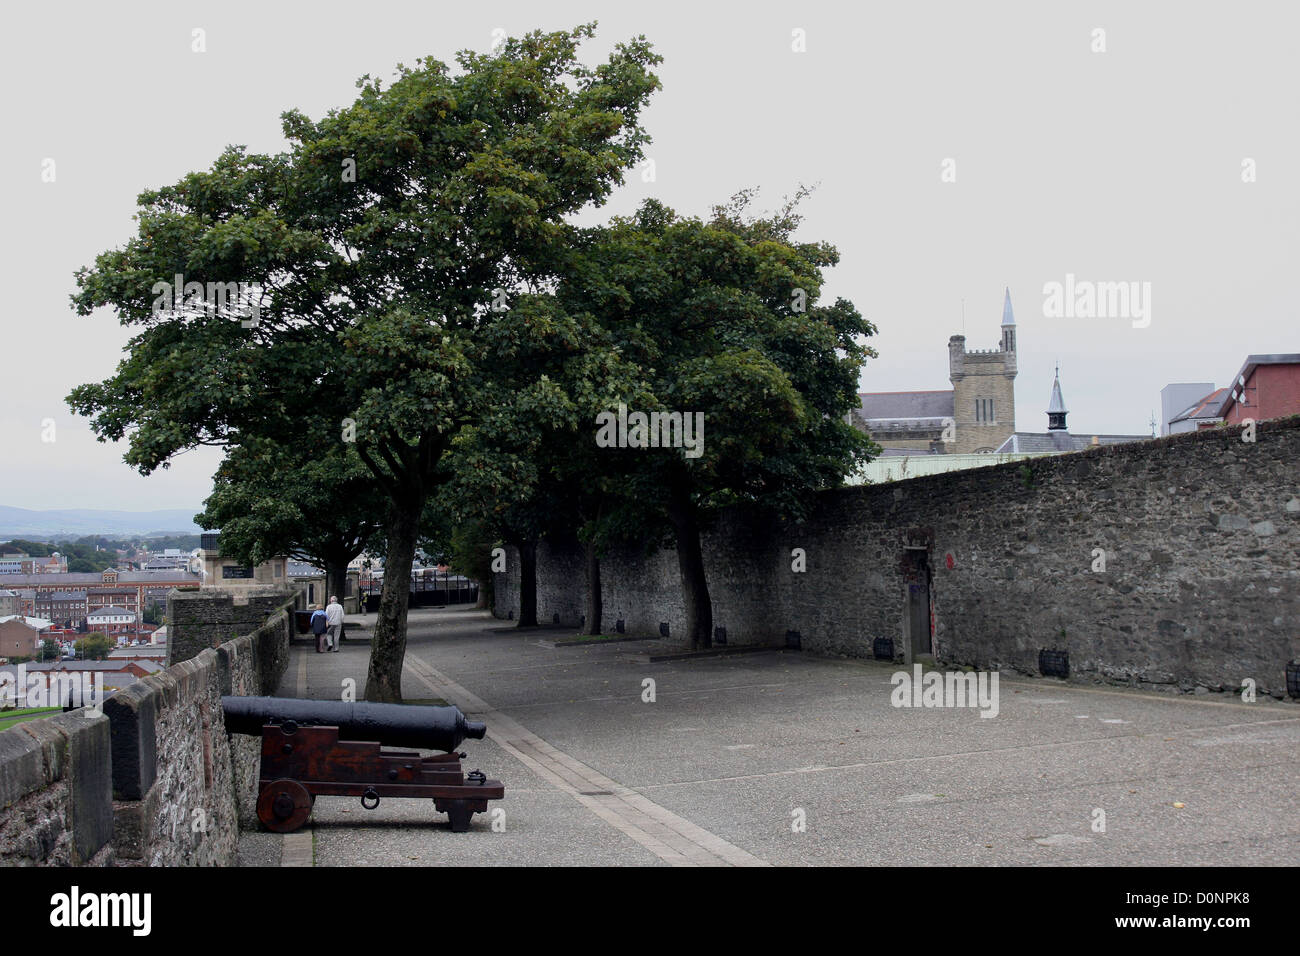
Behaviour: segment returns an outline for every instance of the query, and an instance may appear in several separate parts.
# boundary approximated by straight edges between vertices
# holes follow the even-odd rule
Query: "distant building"
[[[27,656],[34,656],[39,652],[44,633],[54,626],[51,621],[32,617],[14,616],[0,619],[0,657]]]
[[[1250,354],[1229,386],[1215,389],[1212,383],[1173,383],[1161,389],[1162,435],[1212,428],[1224,423],[1241,424],[1245,419],[1262,420],[1300,414],[1300,354]]]
[[[165,663],[166,653],[166,645],[148,644],[143,645],[133,644],[114,648],[109,655],[109,661],[135,661],[150,660],[161,663]]]
[[[1300,414],[1300,354],[1262,354],[1247,356],[1246,361],[1227,388],[1228,393],[1219,408],[1219,415],[1225,423],[1240,424],[1248,418],[1257,421]]]
[[[98,632],[111,636],[122,635],[134,630],[136,622],[136,616],[122,607],[106,607],[86,616],[87,631]]]
[[[1058,366],[1048,407],[1048,430],[1042,433],[1016,432],[1009,436],[996,451],[1000,454],[1011,453],[1062,453],[1082,450],[1092,446],[1116,444],[1148,440],[1151,435],[1070,435],[1066,421],[1067,412],[1060,387]]]
[[[8,678],[7,682],[16,692],[15,702],[19,708],[28,705],[26,683],[17,681],[18,674],[69,675],[83,675],[101,687],[105,698],[133,683],[141,678],[165,669],[163,665],[151,660],[109,660],[105,661],[66,661],[24,664],[21,673],[16,665],[0,666],[0,674]],[[48,700],[41,700],[43,706],[59,706]]]
[[[144,604],[162,599],[175,587],[196,587],[201,581],[199,574],[186,570],[156,571],[127,571],[112,568],[99,572],[84,572],[33,574],[18,574],[2,578],[5,588],[19,592],[21,606],[19,613],[37,614],[36,604],[44,594],[80,592],[85,593],[86,613],[110,605],[125,607],[138,615]]]
[[[87,592],[87,613],[93,613],[106,607],[115,606],[123,608],[138,618],[140,610],[139,592],[136,588],[124,587],[106,587],[93,591]]]
[[[21,599],[18,593],[12,590],[0,589],[0,617],[5,617],[22,614]]]
[[[75,627],[85,620],[87,613],[87,592],[82,590],[37,591],[35,595],[34,612],[36,616],[49,619],[61,627]]]
[[[1005,293],[1000,345],[997,349],[967,351],[965,335],[954,335],[948,340],[951,390],[860,393],[860,407],[850,412],[849,421],[868,433],[890,455],[992,453],[1015,431],[1016,326],[1008,289]]]
[[[243,565],[234,558],[221,554],[218,533],[203,533],[201,539],[203,568],[202,577],[202,587],[206,589],[238,590],[271,586],[278,587],[288,587],[288,578],[286,568],[289,559],[282,557],[273,558],[256,566]]]
[[[1214,427],[1223,421],[1219,411],[1227,389],[1213,389],[1212,383],[1201,384],[1179,384],[1166,386],[1162,391],[1162,417],[1164,421],[1162,435],[1176,434]],[[1187,396],[1199,392],[1189,402]]]

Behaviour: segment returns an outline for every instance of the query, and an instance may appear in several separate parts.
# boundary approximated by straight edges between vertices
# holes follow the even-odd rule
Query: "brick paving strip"
[[[668,863],[683,866],[765,866],[769,864],[600,773],[542,740],[508,715],[497,710],[422,660],[407,654],[405,667],[437,696],[455,703],[486,722],[493,740],[544,779],[579,802],[590,811]]]

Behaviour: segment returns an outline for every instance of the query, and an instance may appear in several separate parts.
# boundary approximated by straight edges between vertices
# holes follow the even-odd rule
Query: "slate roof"
[[[1110,445],[1149,440],[1151,435],[1100,435],[1094,436],[1090,434],[1074,435],[1062,430],[1056,430],[1043,433],[1013,433],[996,449],[995,453],[1045,453],[1079,451],[1092,447],[1093,437],[1097,437],[1099,445]]]
[[[859,415],[868,422],[885,420],[900,421],[907,419],[942,419],[954,416],[954,394],[952,390],[939,391],[919,391],[895,392],[859,393],[860,403]]]
[[[1063,414],[1068,412],[1064,404],[1059,381],[1059,372],[1054,380],[1048,411],[1048,415],[1059,413]]]
[[[46,592],[35,596],[44,603],[52,601],[74,601],[83,602],[87,600],[87,591],[72,591],[68,592],[58,591]]]
[[[6,574],[3,579],[7,587],[38,586],[48,587],[74,585],[105,585],[102,572],[63,572],[24,575],[20,574]],[[175,570],[148,572],[118,572],[116,586],[128,584],[165,584],[175,583],[196,584],[200,582],[200,575],[190,571]]]
[[[1227,392],[1227,388],[1221,388],[1212,392],[1193,405],[1171,418],[1170,423],[1191,419],[1218,419],[1219,415],[1219,409],[1222,404]]]
[[[0,623],[3,623],[14,620],[21,620],[29,626],[39,630],[54,627],[54,622],[46,619],[31,616],[15,615],[8,615],[0,618]]]
[[[129,611],[128,609],[116,606],[106,606],[93,612],[88,615],[88,620],[108,616],[129,616],[134,617],[133,612]]]

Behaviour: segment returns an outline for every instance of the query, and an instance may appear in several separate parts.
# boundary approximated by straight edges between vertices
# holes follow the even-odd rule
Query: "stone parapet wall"
[[[728,509],[704,536],[704,555],[716,626],[726,627],[727,643],[783,643],[787,631],[799,631],[802,649],[823,654],[870,658],[875,638],[886,637],[905,649],[908,585],[916,582],[918,552],[929,569],[934,657],[940,663],[1038,673],[1039,650],[1068,650],[1071,679],[1174,689],[1234,689],[1250,678],[1260,693],[1283,696],[1285,663],[1300,656],[1300,416],[1257,424],[1254,443],[1243,441],[1242,427],[1216,429],[884,484],[822,492],[803,523],[779,522],[744,508]],[[607,555],[601,569],[607,634],[623,618],[627,634],[657,636],[663,621],[674,638],[686,633],[678,567],[672,551],[620,551]],[[544,542],[538,549],[538,620],[577,624],[586,592],[580,551]],[[496,616],[518,615],[518,560],[510,550],[506,572],[496,575]],[[806,553],[806,572],[792,571],[794,548]]]
[[[284,593],[257,596],[246,605],[234,605],[231,595],[177,591],[169,599],[169,617],[188,638],[181,646],[195,652],[161,672],[141,679],[104,701],[102,716],[88,717],[85,709],[22,723],[0,733],[0,865],[234,865],[240,826],[253,820],[261,743],[257,739],[225,733],[220,699],[223,694],[273,695],[287,666],[291,615],[301,598]],[[233,627],[243,636],[200,647]]]

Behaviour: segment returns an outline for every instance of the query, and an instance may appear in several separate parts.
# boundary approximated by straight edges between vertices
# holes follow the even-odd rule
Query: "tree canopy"
[[[288,151],[264,156],[233,145],[208,169],[139,196],[138,235],[78,273],[74,307],[83,314],[109,305],[122,323],[137,329],[114,376],[73,390],[68,401],[103,440],[129,439],[126,460],[146,475],[195,444],[248,445],[255,439],[290,441],[310,423],[348,437],[387,504],[387,562],[366,690],[368,700],[400,700],[410,568],[424,503],[452,477],[445,457],[462,429],[488,415],[502,347],[518,327],[512,300],[554,281],[573,232],[565,217],[605,199],[649,142],[638,118],[659,81],[650,70],[660,59],[642,37],[618,45],[605,62],[591,68],[577,60],[577,45],[594,34],[594,24],[508,40],[496,54],[460,53],[456,72],[432,57],[399,69],[391,85],[363,76],[355,103],[314,121],[295,109],[282,114]],[[523,395],[539,382],[514,382]]]

